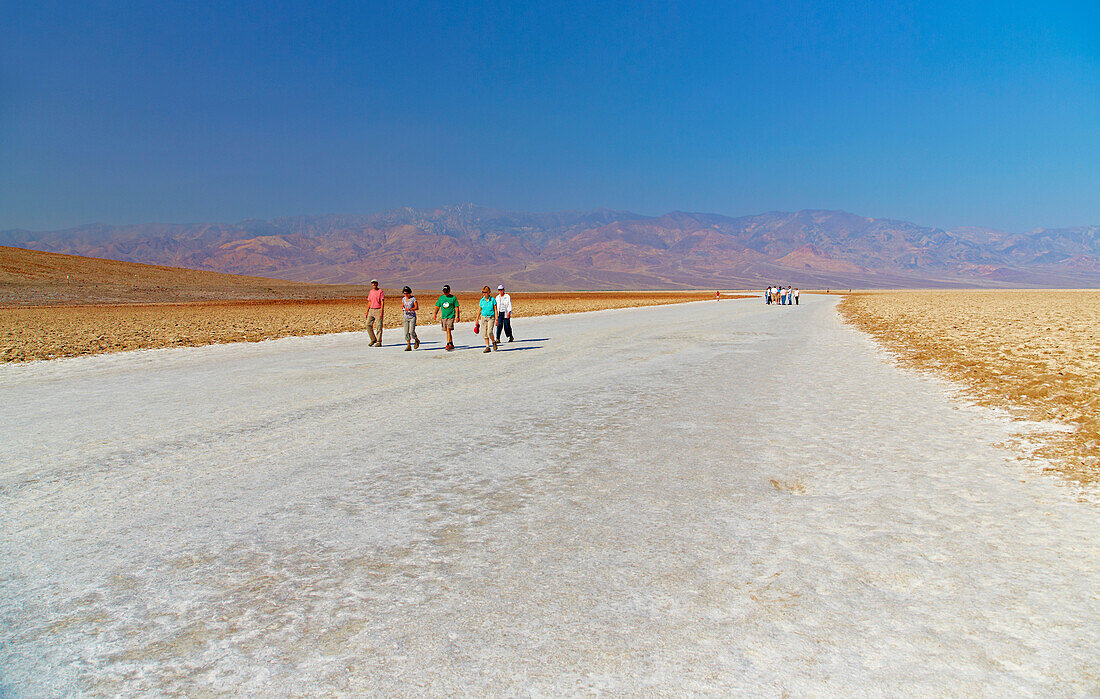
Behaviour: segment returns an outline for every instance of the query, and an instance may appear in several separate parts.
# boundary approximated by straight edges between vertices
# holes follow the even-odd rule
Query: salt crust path
[[[520,341],[496,355],[438,351],[439,330],[423,329],[430,351],[403,353],[392,330],[383,350],[369,349],[362,333],[0,366],[0,694],[187,692],[435,694],[641,692],[1068,694],[1100,693],[1100,513],[994,446],[1010,429],[995,413],[954,403],[942,384],[898,371],[867,339],[839,323],[832,298],[808,296],[798,308],[769,308],[754,300],[515,320]],[[465,345],[476,345],[467,323],[458,334]]]

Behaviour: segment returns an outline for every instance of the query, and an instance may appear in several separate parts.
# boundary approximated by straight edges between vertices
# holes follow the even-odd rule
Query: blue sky
[[[402,206],[426,207],[465,202],[507,209],[541,211],[606,207],[654,214],[676,209],[734,214],[822,207],[941,226],[986,225],[1016,231],[1038,226],[1100,224],[1100,3],[934,2],[417,2],[163,2],[12,2],[0,18],[0,228],[53,228],[89,222],[220,221],[332,212],[364,213]]]

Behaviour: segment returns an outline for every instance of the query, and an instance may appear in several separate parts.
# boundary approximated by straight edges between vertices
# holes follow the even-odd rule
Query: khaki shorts
[[[454,318],[442,318],[442,328],[445,330],[453,330],[454,326]]]
[[[492,316],[488,317],[482,316],[479,321],[480,323],[480,333],[483,338],[490,338],[494,319]]]

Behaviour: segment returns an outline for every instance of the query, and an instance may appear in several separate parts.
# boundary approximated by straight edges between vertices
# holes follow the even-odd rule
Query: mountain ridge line
[[[741,216],[675,211],[654,217],[607,209],[537,213],[515,212],[464,204],[431,209],[399,208],[371,214],[321,214],[246,220],[234,223],[86,225],[55,231],[0,230],[0,244],[58,253],[314,283],[362,284],[374,277],[387,277],[416,285],[448,281],[458,288],[478,287],[487,279],[529,289],[752,288],[778,282],[808,287],[1100,287],[1100,227],[1040,228],[1017,234],[972,225],[952,231],[885,218],[873,218],[836,210],[812,209]]]

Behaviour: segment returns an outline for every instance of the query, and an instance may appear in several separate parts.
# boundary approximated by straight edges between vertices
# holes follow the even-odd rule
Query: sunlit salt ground
[[[902,373],[863,337],[839,323],[832,298],[810,296],[797,308],[766,307],[756,299],[515,321],[518,341],[497,354],[439,351],[439,330],[423,328],[424,350],[405,354],[393,330],[380,351],[355,334],[0,366],[0,694],[187,692],[432,694],[646,692],[1089,694],[1100,691],[1100,509],[995,445],[1011,428],[994,413],[958,404],[938,382]],[[466,324],[457,337],[472,348],[477,341]]]

